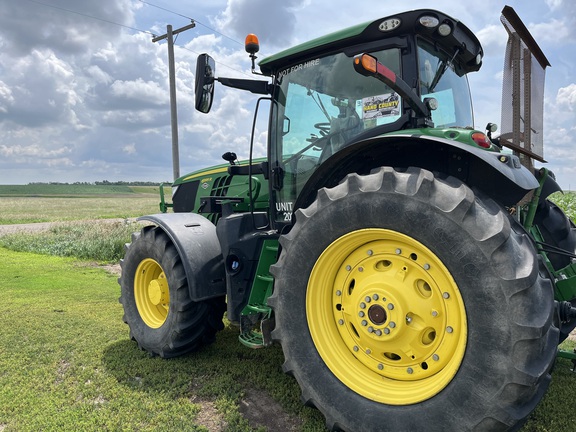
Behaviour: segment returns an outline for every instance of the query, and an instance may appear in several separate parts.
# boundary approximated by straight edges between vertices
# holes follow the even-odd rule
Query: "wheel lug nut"
[[[365,315],[366,314],[362,311],[361,311],[358,313],[359,317],[364,317]]]
[[[389,310],[393,310],[394,309],[394,305],[391,303],[390,302],[387,306],[387,307]]]
[[[341,296],[342,294],[343,293],[339,290],[337,290],[336,293],[337,296]]]
[[[451,333],[453,332],[453,328],[450,326],[449,325],[446,329],[447,333]]]
[[[371,298],[370,296],[366,296],[365,299],[366,303],[370,303],[372,299]]]
[[[366,320],[362,320],[361,324],[362,326],[366,326],[367,325],[367,321]]]
[[[450,298],[450,294],[448,292],[444,292],[442,296],[443,296],[444,299],[448,299]]]
[[[390,333],[390,329],[388,328],[386,328],[383,330],[386,335],[388,335]]]
[[[435,310],[434,309],[431,313],[431,314],[433,317],[437,317],[438,316],[438,312]]]
[[[412,321],[412,317],[410,316],[406,316],[406,321],[409,325]]]
[[[389,325],[390,328],[394,328],[396,327],[396,323],[392,321],[391,321]]]
[[[412,374],[413,373],[413,369],[411,368],[407,368],[407,372],[408,374]]]
[[[367,328],[367,330],[369,333],[373,333],[374,331],[374,330],[372,326],[371,326]]]
[[[353,349],[355,352],[358,352],[359,350],[358,346],[354,346]]]
[[[382,335],[382,331],[379,329],[378,329],[374,332],[377,336],[381,336]]]
[[[426,263],[426,265],[425,263],[423,267],[425,270],[429,270],[430,269],[430,265]]]
[[[352,269],[350,265],[347,265],[346,268],[347,271],[351,271],[351,269]]]
[[[361,302],[360,305],[359,305],[361,309],[362,309],[366,308],[366,304],[363,302]]]
[[[371,256],[372,254],[373,256],[373,251],[372,250],[368,250],[367,253],[367,255]]]
[[[371,354],[371,350],[370,349],[366,349],[366,354],[369,355]]]
[[[434,361],[438,361],[439,360],[439,356],[436,354],[435,353],[432,357]]]
[[[378,294],[375,294],[371,297],[376,301],[380,298],[379,297]]]
[[[340,324],[338,325],[343,325],[344,324],[344,320],[343,319],[339,319],[338,323]]]
[[[363,272],[364,268],[363,270],[363,267],[359,267],[358,270],[359,272]]]
[[[403,251],[399,248],[398,247],[395,251],[396,254],[400,255],[402,252]]]
[[[383,370],[384,369],[384,365],[380,363],[381,364],[377,364],[379,365],[377,366],[379,370]]]

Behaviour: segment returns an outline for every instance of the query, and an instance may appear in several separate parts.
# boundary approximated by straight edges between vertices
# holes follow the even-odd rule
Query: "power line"
[[[76,11],[72,10],[62,7],[49,4],[36,0],[27,0],[27,1],[48,7],[59,10],[89,18],[104,22],[121,27],[125,28],[142,33],[154,36],[152,32],[144,30],[118,23],[105,19]]]
[[[176,15],[190,20],[206,28],[211,31],[220,35],[244,47],[243,43],[231,37],[224,34],[193,18],[171,10],[157,5],[144,0],[138,0],[142,3],[156,8]]]
[[[143,0],[139,0],[140,2],[145,4],[165,11],[176,15],[187,19],[189,20],[193,20],[193,18],[187,16],[168,9],[154,4],[148,2]]]

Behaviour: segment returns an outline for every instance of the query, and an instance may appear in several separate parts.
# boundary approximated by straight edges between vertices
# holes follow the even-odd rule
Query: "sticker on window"
[[[379,125],[393,122],[400,117],[400,100],[398,94],[394,92],[386,94],[364,98],[359,103],[361,111],[361,117],[365,123],[365,127],[372,127]]]
[[[381,117],[395,116],[399,114],[399,97],[395,92],[383,95],[370,97],[362,99],[362,119],[369,119]]]

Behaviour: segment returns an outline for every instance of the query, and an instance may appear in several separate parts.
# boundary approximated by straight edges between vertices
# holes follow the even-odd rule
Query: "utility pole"
[[[167,39],[168,51],[169,73],[170,98],[171,118],[172,146],[173,172],[174,180],[180,177],[179,158],[178,128],[177,117],[176,88],[174,50],[174,46],[173,35],[177,34],[195,27],[194,20],[192,23],[188,25],[173,31],[171,25],[167,25],[167,33],[161,36],[154,37],[151,42],[157,42],[164,39]]]

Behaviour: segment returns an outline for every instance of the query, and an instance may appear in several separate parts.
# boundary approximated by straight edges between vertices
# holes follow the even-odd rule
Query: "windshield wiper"
[[[326,117],[329,122],[331,119],[319,95],[316,98],[314,95],[314,91],[309,88],[307,88],[307,93],[315,102],[321,110]]]
[[[437,71],[428,89],[431,94],[440,80],[448,68],[451,68],[456,57],[460,53],[460,49],[461,48],[457,47],[453,55],[450,59],[443,60],[439,66]]]

